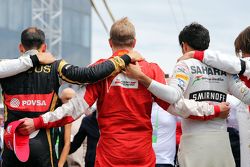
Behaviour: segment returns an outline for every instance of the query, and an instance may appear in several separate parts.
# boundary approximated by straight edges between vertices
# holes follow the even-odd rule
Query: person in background
[[[87,137],[87,148],[85,156],[85,167],[94,167],[96,154],[96,147],[100,136],[99,131],[99,129],[96,117],[97,117],[97,111],[95,110],[87,116],[83,118],[79,129],[77,133],[74,137],[73,141],[71,143],[70,154],[75,152],[82,144],[86,137]]]
[[[84,156],[86,152],[86,143],[82,143],[74,153],[69,152],[69,154],[67,158],[67,162],[70,167],[84,167],[85,162],[84,161]],[[71,129],[71,142],[72,142],[74,137],[77,133],[80,127],[82,120],[87,114],[86,114],[84,115],[83,115],[78,119],[71,123],[72,124]],[[69,147],[72,148],[72,146]]]
[[[156,163],[155,167],[174,167],[174,163],[176,151],[176,116],[172,115],[165,111],[159,106],[155,103],[153,103],[151,116],[151,120],[153,129],[153,133],[152,138],[153,147],[156,157]]]
[[[68,124],[63,127],[54,128],[55,133],[54,134],[56,150],[58,159],[58,167],[68,167],[67,161],[67,157],[69,153],[70,149],[71,132],[71,128],[72,124]],[[66,88],[61,91],[60,99],[62,103],[63,104],[68,102],[68,100],[69,100],[75,96],[75,91],[71,88]]]
[[[231,147],[235,162],[236,166],[237,167],[241,167],[240,162],[240,142],[239,129],[239,125],[237,116],[238,108],[241,103],[241,101],[233,96],[229,95],[227,95],[227,102],[231,103],[230,104],[230,113],[228,118],[227,119],[227,130],[229,134],[229,136]]]

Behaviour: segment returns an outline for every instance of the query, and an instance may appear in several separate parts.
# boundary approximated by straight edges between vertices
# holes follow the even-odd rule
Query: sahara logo
[[[203,80],[203,75],[198,75],[196,76],[195,77],[195,78],[192,84],[193,86],[195,82],[196,83],[198,81]]]
[[[198,81],[203,81],[203,80],[210,83],[218,83],[223,81],[225,80],[221,77],[213,77],[209,78],[211,77],[206,77],[202,75],[199,75],[195,76],[194,80],[192,84],[193,86],[195,82],[196,83]]]

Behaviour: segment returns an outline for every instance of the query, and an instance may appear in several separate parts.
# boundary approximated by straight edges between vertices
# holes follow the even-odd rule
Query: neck
[[[125,50],[132,51],[134,49],[130,47],[112,47],[112,52],[114,53],[120,50]]]

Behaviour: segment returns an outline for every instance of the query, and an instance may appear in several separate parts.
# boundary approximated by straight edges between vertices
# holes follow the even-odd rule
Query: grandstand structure
[[[45,34],[47,34],[47,40],[48,48],[59,58],[61,58],[62,44],[62,19],[63,1],[61,0],[34,0],[36,1],[32,1],[32,25],[36,25],[44,30]]]

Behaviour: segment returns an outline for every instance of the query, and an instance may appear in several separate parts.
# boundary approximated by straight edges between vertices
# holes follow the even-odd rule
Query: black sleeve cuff
[[[32,59],[33,67],[34,67],[38,65],[40,64],[38,63],[40,63],[38,58],[37,55],[30,55],[31,61]]]
[[[121,59],[125,60],[124,61],[126,66],[130,63],[131,63],[131,60],[130,56],[129,56],[126,54],[125,53],[122,57],[121,55]]]
[[[240,70],[239,75],[243,75],[246,69],[246,62],[244,60],[240,59],[241,63],[241,72]]]

